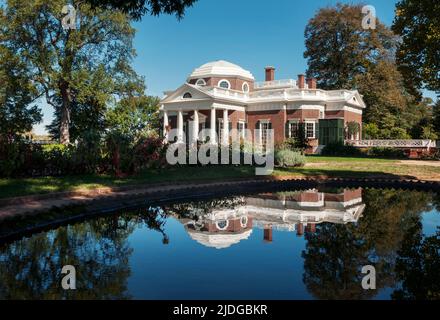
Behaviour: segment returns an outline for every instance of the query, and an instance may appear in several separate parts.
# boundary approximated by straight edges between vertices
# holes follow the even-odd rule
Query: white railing
[[[237,99],[244,100],[248,99],[249,95],[245,93],[238,91],[223,88],[219,87],[213,87],[209,88],[203,88],[203,90],[214,95],[215,96],[233,98]]]
[[[436,141],[432,140],[346,140],[345,143],[346,144],[352,145],[356,147],[382,147],[403,148],[424,148],[428,149],[436,147]]]
[[[285,79],[281,80],[275,80],[271,81],[257,82],[254,84],[254,88],[257,89],[271,88],[284,87],[297,87],[296,81],[292,79]]]

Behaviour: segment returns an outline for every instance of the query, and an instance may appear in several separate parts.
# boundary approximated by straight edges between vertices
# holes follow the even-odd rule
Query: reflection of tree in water
[[[379,289],[391,285],[394,281],[395,260],[404,235],[414,224],[412,217],[416,216],[423,211],[428,210],[432,195],[422,192],[394,190],[376,190],[371,189],[363,191],[363,197],[366,207],[362,217],[357,224],[338,225],[326,223],[318,226],[315,233],[306,233],[307,244],[303,253],[304,261],[304,273],[303,280],[308,289],[315,297],[323,299],[364,299],[376,296],[377,290],[362,290],[361,283],[363,275],[361,271],[362,266],[370,264],[375,266],[377,279],[376,287]]]
[[[407,300],[419,299],[422,300],[435,300],[440,299],[440,229],[439,226],[435,235],[426,237],[422,233],[422,225],[418,219],[414,217],[414,226],[406,233],[396,264],[396,270],[397,278],[401,283],[400,288],[394,291],[392,295],[392,299]]]
[[[126,280],[130,273],[128,261],[132,251],[129,247],[126,237],[132,232],[134,225],[123,217],[105,217],[70,226],[60,227],[55,230],[36,234],[28,238],[24,238],[11,244],[0,247],[0,299],[61,299],[65,298],[74,299],[120,299],[129,298],[126,292]],[[72,265],[76,267],[77,277],[77,290],[71,291],[66,291],[61,288],[61,270],[64,265]]]

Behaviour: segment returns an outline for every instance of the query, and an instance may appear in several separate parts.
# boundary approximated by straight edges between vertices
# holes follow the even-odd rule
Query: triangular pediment
[[[167,96],[163,98],[161,102],[162,104],[178,102],[200,101],[201,100],[210,100],[213,98],[209,94],[204,92],[202,89],[198,89],[196,86],[186,83],[174,91],[168,92]]]

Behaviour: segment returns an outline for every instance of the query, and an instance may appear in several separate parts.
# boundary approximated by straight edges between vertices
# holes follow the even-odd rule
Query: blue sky
[[[264,80],[264,66],[269,65],[276,66],[276,79],[296,78],[298,73],[305,73],[308,62],[303,58],[304,46],[304,30],[307,23],[319,8],[334,5],[338,2],[355,3],[366,3],[375,7],[378,18],[388,26],[392,23],[394,16],[395,0],[345,1],[315,0],[200,0],[189,10],[180,22],[173,16],[143,17],[142,21],[133,24],[137,31],[134,43],[138,55],[134,61],[134,69],[146,78],[147,94],[162,96],[163,91],[177,88],[182,84],[193,69],[207,62],[221,59],[235,63],[252,72],[257,80]],[[43,104],[44,122],[35,128],[37,133],[43,133],[45,125],[51,122],[53,111],[51,107]],[[430,96],[435,97],[430,93],[426,93]]]

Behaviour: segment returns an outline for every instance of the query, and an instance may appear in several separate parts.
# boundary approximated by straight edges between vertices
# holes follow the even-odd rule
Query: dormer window
[[[224,79],[220,81],[219,81],[218,85],[220,88],[229,89],[230,89],[230,82],[228,80]]]
[[[206,81],[203,79],[198,79],[195,84],[197,85],[195,86],[206,86]]]
[[[183,95],[183,99],[191,99],[192,98],[192,94],[188,92],[187,92]]]
[[[249,84],[246,82],[244,82],[242,86],[242,91],[245,93],[249,93]]]

